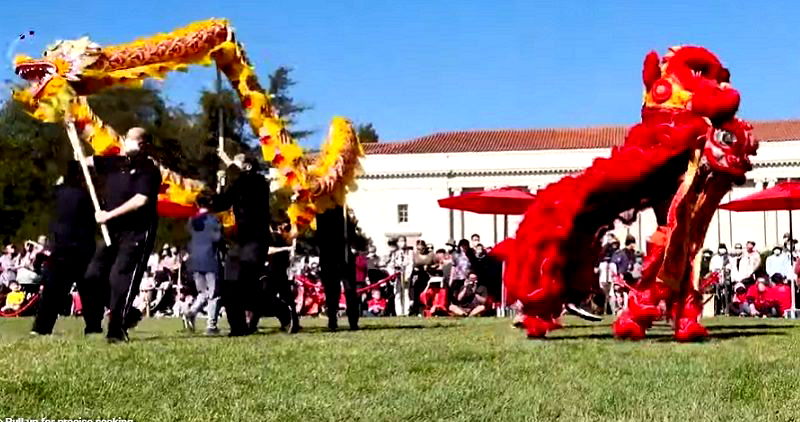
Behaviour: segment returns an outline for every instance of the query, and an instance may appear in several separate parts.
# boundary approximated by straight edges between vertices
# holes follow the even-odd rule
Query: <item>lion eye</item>
[[[736,140],[735,135],[730,132],[723,130],[717,130],[715,134],[715,140],[719,143],[731,146]]]

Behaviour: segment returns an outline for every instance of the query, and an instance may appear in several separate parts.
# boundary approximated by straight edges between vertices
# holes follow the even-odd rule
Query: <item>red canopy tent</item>
[[[793,236],[792,221],[792,210],[800,209],[800,182],[787,181],[779,183],[772,187],[736,200],[720,205],[720,208],[731,211],[770,211],[787,210],[789,214],[789,235],[790,245],[792,245]],[[796,312],[794,299],[795,295],[792,293],[792,316],[795,317]],[[791,262],[794,262],[794,258],[793,251],[790,251]],[[795,283],[792,278],[792,290],[794,293],[795,287]]]
[[[519,215],[524,214],[536,197],[525,190],[511,187],[507,187],[493,190],[474,192],[438,200],[439,207],[485,214],[504,215],[504,237],[508,238],[508,224],[507,215]],[[501,313],[505,313],[505,289],[503,285],[501,304]],[[509,246],[511,242],[504,241],[495,246],[503,249]],[[496,224],[495,226],[495,237],[496,235]]]
[[[467,193],[462,195],[445,198],[438,200],[440,207],[445,208],[473,212],[481,214],[523,215],[535,198],[535,196],[518,188],[507,187],[499,189]]]

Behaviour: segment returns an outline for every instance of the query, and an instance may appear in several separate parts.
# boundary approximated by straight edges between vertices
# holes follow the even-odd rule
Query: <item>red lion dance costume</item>
[[[751,165],[748,158],[758,150],[749,124],[735,117],[740,101],[739,93],[729,85],[730,74],[715,55],[702,47],[672,47],[662,59],[653,51],[645,57],[643,75],[645,91],[641,122],[630,129],[623,146],[614,148],[609,158],[597,158],[590,167],[578,174],[566,177],[539,191],[518,230],[514,244],[505,257],[506,271],[504,279],[510,300],[520,300],[526,329],[530,337],[541,337],[560,326],[558,320],[566,304],[579,303],[588,297],[597,281],[594,272],[595,260],[585,253],[587,245],[598,258],[601,252],[600,240],[617,218],[629,224],[638,211],[653,207],[659,227],[649,240],[642,278],[630,294],[628,307],[613,324],[617,338],[642,339],[654,321],[663,317],[658,303],[665,300],[675,325],[675,338],[681,342],[705,338],[709,333],[699,322],[702,306],[701,296],[695,287],[697,265],[695,261],[714,213],[721,199],[734,185],[743,183]]]

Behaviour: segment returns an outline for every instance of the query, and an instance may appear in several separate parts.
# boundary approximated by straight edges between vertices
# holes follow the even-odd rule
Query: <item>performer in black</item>
[[[294,247],[291,240],[291,223],[286,223],[272,225],[272,236],[268,251],[268,265],[264,288],[267,299],[267,303],[271,313],[279,319],[282,329],[290,333],[296,333],[300,330],[299,319],[294,304],[294,297],[288,273],[291,263],[291,254]]]
[[[213,203],[216,210],[223,211],[233,207],[236,225],[233,245],[229,250],[226,258],[224,280],[221,284],[221,299],[225,307],[230,328],[230,336],[241,336],[256,333],[264,301],[264,291],[261,280],[266,263],[270,234],[269,184],[263,175],[258,172],[259,164],[256,159],[249,157],[240,163],[233,163],[220,151],[220,155],[224,162],[231,164],[231,170],[241,165],[241,171],[228,186],[226,190],[214,198]],[[246,311],[252,313],[249,322],[246,317]]]
[[[71,286],[76,282],[81,295],[87,295],[84,277],[87,267],[94,253],[96,226],[92,202],[87,190],[82,181],[79,164],[75,161],[68,163],[67,171],[62,184],[56,188],[54,215],[50,228],[51,252],[44,266],[41,298],[36,318],[32,330],[33,334],[47,335],[51,334],[58,315],[64,308]],[[93,321],[87,320],[87,329]]]
[[[132,128],[127,133],[121,157],[93,157],[93,164],[98,175],[103,179],[102,208],[95,216],[98,223],[107,223],[111,236],[111,245],[104,245],[97,250],[86,274],[86,283],[93,293],[90,297],[82,297],[88,332],[101,332],[100,324],[102,319],[104,306],[107,302],[111,311],[106,332],[109,342],[128,341],[127,330],[137,323],[142,314],[131,306],[146,267],[146,261],[153,249],[158,220],[157,209],[157,199],[161,183],[160,170],[146,150],[150,148],[149,135],[141,128]]]
[[[358,330],[358,322],[360,314],[360,302],[356,292],[355,277],[355,257],[350,247],[348,240],[353,237],[352,228],[348,227],[343,206],[339,206],[317,215],[317,223],[316,238],[319,248],[320,260],[320,273],[326,296],[326,307],[328,318],[328,328],[333,331],[338,329],[337,317],[339,305],[339,300],[343,284],[346,301],[348,321],[351,330]]]

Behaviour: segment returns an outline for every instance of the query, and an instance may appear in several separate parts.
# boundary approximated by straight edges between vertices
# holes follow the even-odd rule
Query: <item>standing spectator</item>
[[[625,241],[625,248],[615,251],[612,257],[612,262],[615,264],[617,272],[622,275],[629,273],[633,270],[633,266],[635,262],[636,252],[636,239],[632,236],[628,236]]]
[[[724,314],[729,307],[731,302],[731,297],[732,275],[734,271],[734,264],[728,252],[727,245],[723,243],[718,246],[718,253],[712,257],[709,266],[709,270],[718,274],[719,278],[719,282],[716,286],[715,297],[715,313],[718,315]]]
[[[382,270],[381,259],[377,254],[377,249],[372,243],[368,247],[368,253],[366,257],[367,261],[367,276],[369,283],[373,283],[377,282],[381,280],[387,276],[386,272]]]
[[[766,260],[766,272],[771,277],[777,273],[782,275],[786,278],[788,278],[790,274],[794,274],[793,268],[790,263],[790,255],[784,252],[783,248],[777,246],[773,248],[772,253]]]
[[[456,297],[459,293],[457,289],[460,289],[470,272],[470,262],[471,250],[469,247],[469,241],[462,239],[458,244],[458,248],[452,255],[452,266],[449,283],[451,296],[451,301],[455,302]]]
[[[159,269],[159,261],[160,263],[159,255],[156,251],[150,254],[150,255],[147,262],[147,269],[151,274],[155,274]]]
[[[391,274],[399,274],[394,284],[394,300],[393,302],[395,315],[400,316],[408,315],[409,305],[407,289],[407,279],[410,275],[410,269],[413,263],[412,258],[406,249],[405,237],[401,236],[394,240],[389,242],[390,252],[386,260],[386,265],[387,271]]]
[[[443,249],[438,249],[435,254],[435,268],[438,275],[443,277],[443,280],[448,281],[450,280],[452,268],[452,258],[450,254],[447,250]],[[447,287],[446,285],[442,287]]]
[[[749,240],[746,244],[746,250],[742,253],[738,259],[736,271],[736,279],[733,281],[740,282],[744,282],[746,283],[752,279],[754,273],[761,263],[761,257],[759,253],[755,248],[755,242]],[[738,245],[740,249],[742,245]]]
[[[424,240],[418,240],[416,244],[416,249],[413,255],[413,263],[414,267],[411,279],[411,295],[412,303],[409,314],[412,315],[420,315],[421,309],[420,296],[426,287],[430,278],[429,271],[434,263],[434,254],[429,249]]]
[[[210,199],[202,194],[197,200],[199,211],[187,224],[187,230],[191,237],[188,245],[190,256],[187,269],[191,273],[194,280],[197,293],[197,297],[184,316],[184,322],[189,330],[194,331],[196,315],[208,305],[208,317],[206,331],[206,335],[214,335],[220,333],[217,325],[219,313],[219,290],[217,286],[219,265],[217,250],[217,244],[222,240],[221,225],[217,217],[209,213]]]
[[[4,249],[3,255],[0,258],[0,269],[3,271],[0,274],[0,291],[7,291],[10,287],[10,282],[16,281],[17,270],[20,268],[20,264],[19,259],[16,253],[16,247],[12,244],[7,244]]]
[[[472,234],[471,238],[470,236],[471,244],[470,242],[470,247],[473,251],[473,253],[479,244],[480,244],[481,240],[480,235],[476,234]]]
[[[601,260],[601,261],[595,271],[598,275],[599,285],[605,296],[605,304],[604,308],[613,314],[616,314],[617,309],[613,300],[614,286],[616,285],[615,281],[617,280],[618,276],[616,265],[610,258],[606,257]]]

